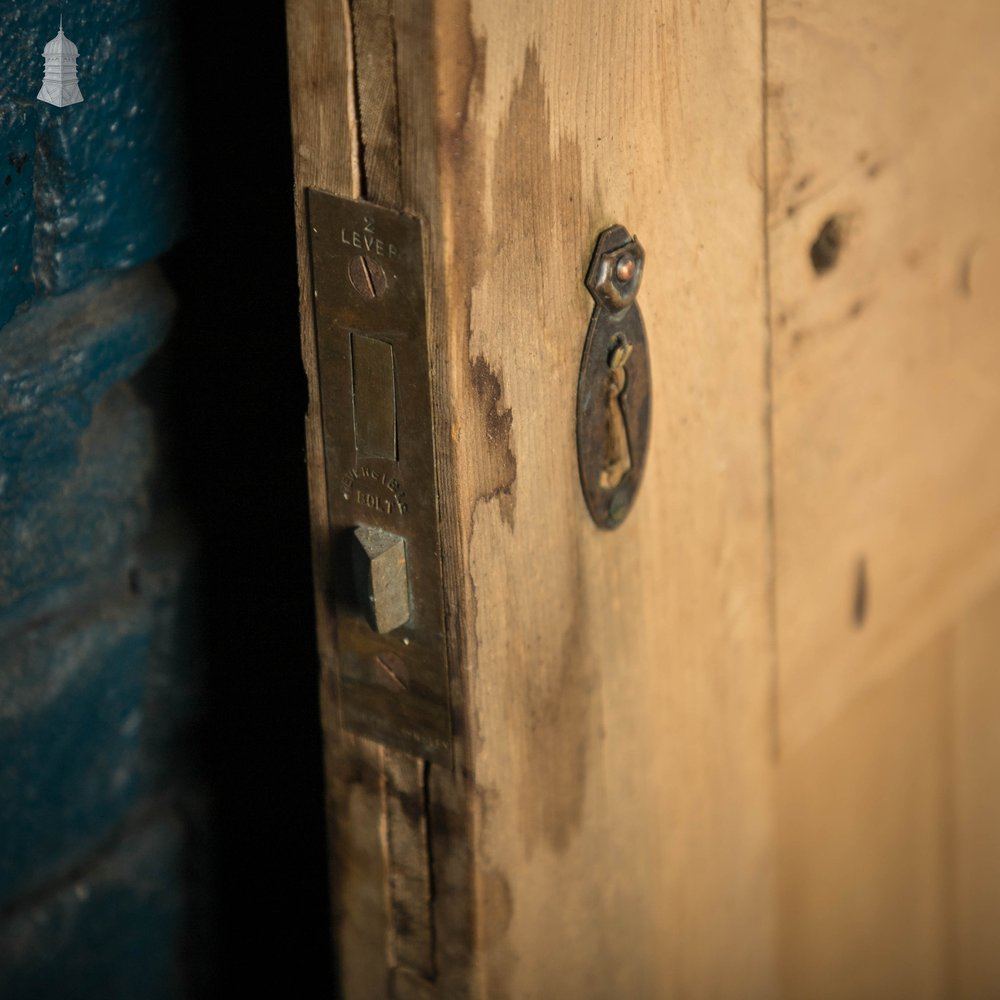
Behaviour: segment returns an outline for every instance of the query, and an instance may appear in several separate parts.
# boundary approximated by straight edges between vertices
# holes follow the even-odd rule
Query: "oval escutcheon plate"
[[[637,240],[618,224],[604,231],[599,237],[585,283],[596,303],[589,325],[580,370],[577,399],[577,441],[581,482],[586,503],[594,522],[603,529],[614,529],[622,524],[633,505],[642,477],[647,452],[651,403],[651,392],[648,349],[643,319],[635,301],[644,268],[644,252]]]

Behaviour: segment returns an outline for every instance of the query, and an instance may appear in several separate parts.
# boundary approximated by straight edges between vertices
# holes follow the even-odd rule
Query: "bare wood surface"
[[[784,759],[779,770],[778,805],[782,994],[789,997],[850,998],[895,996],[981,998],[996,996],[1000,977],[1000,852],[998,848],[1000,768],[1000,588],[995,588],[909,661],[861,693],[831,724]]]
[[[962,616],[954,635],[954,768],[953,781],[956,907],[955,934],[957,981],[954,994],[968,1000],[986,1000],[997,995],[1000,981],[1000,771],[1000,586],[996,587]]]
[[[782,996],[837,1000],[883,997],[932,998],[952,996],[953,925],[951,780],[952,772],[951,636],[944,635],[845,709],[835,721],[781,762],[778,799]]]
[[[427,225],[432,329],[443,362],[435,372],[443,467],[454,461],[442,517],[457,539],[452,595],[459,652],[454,681],[458,706],[467,698],[455,777],[431,774],[431,838],[440,844],[442,874],[469,903],[434,901],[439,951],[461,938],[439,930],[474,908],[475,976],[455,988],[497,997],[527,989],[588,996],[646,993],[660,981],[740,996],[768,991],[771,924],[753,889],[768,885],[767,761],[769,752],[763,286],[755,256],[760,240],[759,22],[752,8],[680,20],[688,46],[671,43],[667,9],[627,10],[609,35],[603,5],[562,6],[511,19],[500,4],[394,11],[400,142],[397,172],[403,207],[422,214]],[[641,295],[647,326],[664,331],[653,349],[660,450],[651,457],[640,505],[614,537],[591,525],[579,492],[573,429],[576,375],[591,305],[582,280],[597,233],[618,218],[639,232],[658,276]],[[344,70],[364,30],[385,41],[385,4],[366,25],[367,2],[346,13],[294,0],[290,14],[299,185],[346,191],[347,173],[326,174],[303,156],[330,111],[315,115],[316,104],[350,106],[350,89],[318,91],[311,63],[340,50]],[[357,163],[377,200],[393,201],[391,130],[365,118],[389,115],[393,98],[375,85],[360,89],[361,139]],[[364,815],[338,811],[335,879],[375,873],[371,788],[334,782],[334,799],[350,796]],[[342,882],[336,889],[348,910],[339,934],[346,963],[394,965],[398,942],[376,959],[377,920],[356,929]],[[682,128],[685,116],[722,116],[743,156],[736,163]],[[361,748],[332,735],[336,754],[387,778]],[[296,26],[321,15],[337,28],[321,47]],[[390,990],[422,989],[409,965],[389,978]],[[388,833],[382,875],[391,890],[399,881]],[[621,89],[607,90],[607,59],[623,63]],[[610,853],[622,861],[610,882],[593,875]],[[670,724],[643,711],[653,701],[664,704]],[[600,912],[606,929],[595,942],[589,913]],[[467,828],[440,823],[450,804],[452,818],[467,817]],[[668,80],[667,91],[641,85],[650,76]],[[701,82],[689,92],[679,84],[684,73]],[[712,691],[731,690],[721,713]],[[354,147],[342,136],[330,160]],[[365,983],[360,973],[346,980],[356,992]],[[712,199],[697,195],[711,174]],[[678,462],[691,472],[678,487]],[[662,614],[651,594],[667,596]]]
[[[772,355],[779,732],[777,839],[783,995],[838,998],[996,996],[1000,983],[996,954],[998,907],[997,826],[1000,605],[977,600],[1000,576],[1000,287],[988,278],[1000,262],[1000,245],[993,235],[1000,212],[995,166],[1000,150],[1000,80],[994,57],[1000,38],[1000,7],[978,0],[948,4],[858,0],[832,5],[816,0],[767,0],[768,234]]]
[[[1000,269],[1000,186],[996,182],[1000,145],[999,5],[986,0],[899,2],[895,0],[769,0],[767,45],[770,263],[773,341],[775,515],[782,745],[790,749],[810,737],[863,689],[905,663],[1000,575],[1000,466],[996,444],[1000,423],[1000,285],[990,277]],[[864,578],[863,613],[859,615],[861,566]],[[826,240],[810,251],[829,221]]]
[[[445,285],[461,543],[468,569],[461,606],[469,639],[465,669],[474,797],[477,996],[766,996],[772,994],[768,785],[769,703],[763,288],[759,256],[762,229],[759,10],[747,4],[708,3],[685,9],[662,4],[562,3],[527,5],[443,3],[438,10],[440,163]],[[581,282],[598,232],[617,221],[637,231],[647,251],[646,279],[639,298],[649,332],[654,402],[650,457],[641,494],[627,523],[611,535],[590,522],[578,483],[574,434],[576,376],[592,303]],[[706,139],[697,125],[708,120],[725,143]]]
[[[1000,577],[1000,471],[992,444],[1000,427],[997,262],[998,75],[990,70],[1000,19],[987,0],[920,4],[769,0],[763,26],[759,4],[500,3],[496,0],[288,0],[305,365],[311,388],[308,440],[330,797],[332,875],[343,990],[347,997],[984,996],[1000,981],[991,937],[1000,920],[1000,877],[995,854],[1000,604],[983,593]],[[423,218],[455,745],[454,769],[423,763],[339,731],[316,372],[302,194],[308,185],[401,208]],[[617,221],[636,231],[648,251],[640,300],[651,343],[653,414],[649,467],[634,513],[617,533],[599,532],[589,520],[576,476],[575,382],[592,302],[581,283],[597,233]]]

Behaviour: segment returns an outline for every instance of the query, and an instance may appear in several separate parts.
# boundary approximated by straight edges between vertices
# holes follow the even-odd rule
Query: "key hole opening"
[[[599,482],[602,489],[613,490],[619,485],[632,467],[631,452],[623,397],[627,387],[628,375],[625,367],[633,348],[624,336],[618,335],[612,340],[607,359],[608,369],[605,378],[603,391],[606,416],[605,451]]]

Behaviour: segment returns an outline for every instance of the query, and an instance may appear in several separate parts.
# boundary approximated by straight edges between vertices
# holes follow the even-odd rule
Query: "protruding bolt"
[[[384,292],[387,286],[387,280],[384,270],[377,261],[367,255],[359,255],[351,260],[349,267],[349,278],[354,288],[366,299],[370,300],[376,298]]]
[[[374,527],[362,526],[355,529],[353,558],[356,583],[361,606],[372,628],[379,633],[389,632],[408,622],[411,612],[410,606],[405,542],[403,538]]]

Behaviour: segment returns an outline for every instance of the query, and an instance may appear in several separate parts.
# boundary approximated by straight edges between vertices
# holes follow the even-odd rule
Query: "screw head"
[[[619,259],[615,269],[615,275],[619,282],[626,283],[630,281],[634,275],[636,268],[635,259],[629,254]]]
[[[366,255],[359,255],[351,260],[348,270],[349,279],[357,292],[364,298],[370,300],[380,296],[386,289],[388,282],[385,272],[376,259]]]

